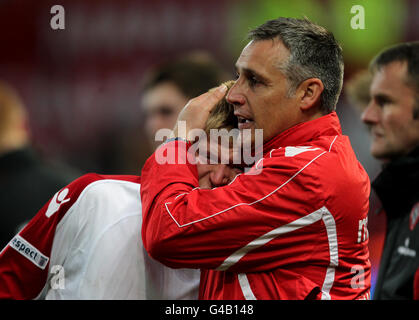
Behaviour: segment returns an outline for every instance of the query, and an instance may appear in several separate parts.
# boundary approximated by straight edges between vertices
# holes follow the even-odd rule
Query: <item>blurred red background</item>
[[[217,0],[207,1],[185,0],[136,0],[80,0],[62,1],[0,0],[0,79],[5,80],[17,88],[30,115],[30,126],[35,147],[45,157],[65,162],[85,172],[91,171],[116,174],[139,174],[144,161],[152,152],[144,137],[142,112],[140,102],[142,77],[147,69],[156,63],[171,57],[194,50],[208,50],[231,74],[236,59],[245,43],[245,34],[251,28],[267,20],[281,15],[301,17],[305,15],[331,29],[342,44],[345,56],[345,79],[366,66],[378,48],[398,42],[419,39],[419,1],[339,1],[339,5],[327,0],[297,1],[251,1]],[[368,132],[360,122],[357,110],[350,106],[343,94],[337,107],[344,133],[350,137],[355,151],[372,179],[376,176],[380,168],[379,163],[369,156]],[[382,216],[371,214],[369,220],[371,260],[373,264],[373,280],[375,280],[382,243],[385,222]],[[349,8],[354,4],[366,5],[366,30],[351,30]],[[53,30],[50,25],[52,5],[61,4],[65,10],[65,30]]]

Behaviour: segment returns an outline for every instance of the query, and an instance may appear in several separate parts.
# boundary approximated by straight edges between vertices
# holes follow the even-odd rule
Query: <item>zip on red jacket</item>
[[[354,154],[348,137],[343,135],[337,115],[333,112],[320,118],[294,126],[278,135],[264,145],[264,155],[247,174],[238,175],[229,185],[212,189],[199,189],[198,184],[196,164],[159,164],[153,154],[147,161],[142,171],[142,189],[143,219],[142,234],[144,246],[152,257],[173,268],[201,268],[200,299],[369,299],[370,285],[370,267],[368,245],[367,216],[369,204],[370,184],[368,176]],[[163,146],[169,152],[179,152],[191,146],[181,141],[172,141]],[[258,174],[251,175],[253,170],[259,170]]]

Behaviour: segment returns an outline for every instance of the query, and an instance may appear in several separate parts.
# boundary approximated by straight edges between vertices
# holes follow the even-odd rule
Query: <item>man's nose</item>
[[[227,184],[229,179],[228,170],[228,166],[224,164],[219,164],[214,166],[214,168],[210,175],[211,183],[214,187],[225,185]]]
[[[361,120],[366,124],[373,124],[378,122],[379,116],[379,110],[377,106],[375,105],[373,101],[371,101],[363,112],[361,116]]]
[[[226,101],[229,103],[235,106],[240,106],[244,104],[245,103],[245,99],[241,91],[240,85],[237,81],[230,89],[228,93],[227,92]]]

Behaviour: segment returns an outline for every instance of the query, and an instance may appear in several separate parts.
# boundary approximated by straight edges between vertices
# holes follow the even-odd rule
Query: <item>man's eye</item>
[[[233,172],[234,171],[236,173],[242,173],[244,171],[244,167],[242,165],[234,164],[229,164],[229,166]]]
[[[378,97],[377,99],[376,97],[376,102],[378,106],[383,107],[388,104],[392,102],[388,99],[380,97]]]
[[[164,107],[160,109],[160,113],[164,115],[170,115],[174,114],[174,110],[172,108],[168,107]]]
[[[251,87],[252,85],[252,87],[260,83],[260,81],[254,76],[250,76],[248,80]]]

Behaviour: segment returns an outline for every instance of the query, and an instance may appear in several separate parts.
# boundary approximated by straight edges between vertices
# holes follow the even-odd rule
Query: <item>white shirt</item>
[[[141,237],[141,213],[140,184],[129,181],[114,179],[101,179],[91,183],[86,186],[58,224],[56,228],[50,259],[48,278],[44,289],[37,298],[55,299],[197,299],[200,276],[199,270],[187,269],[171,269],[150,258],[143,247]]]

